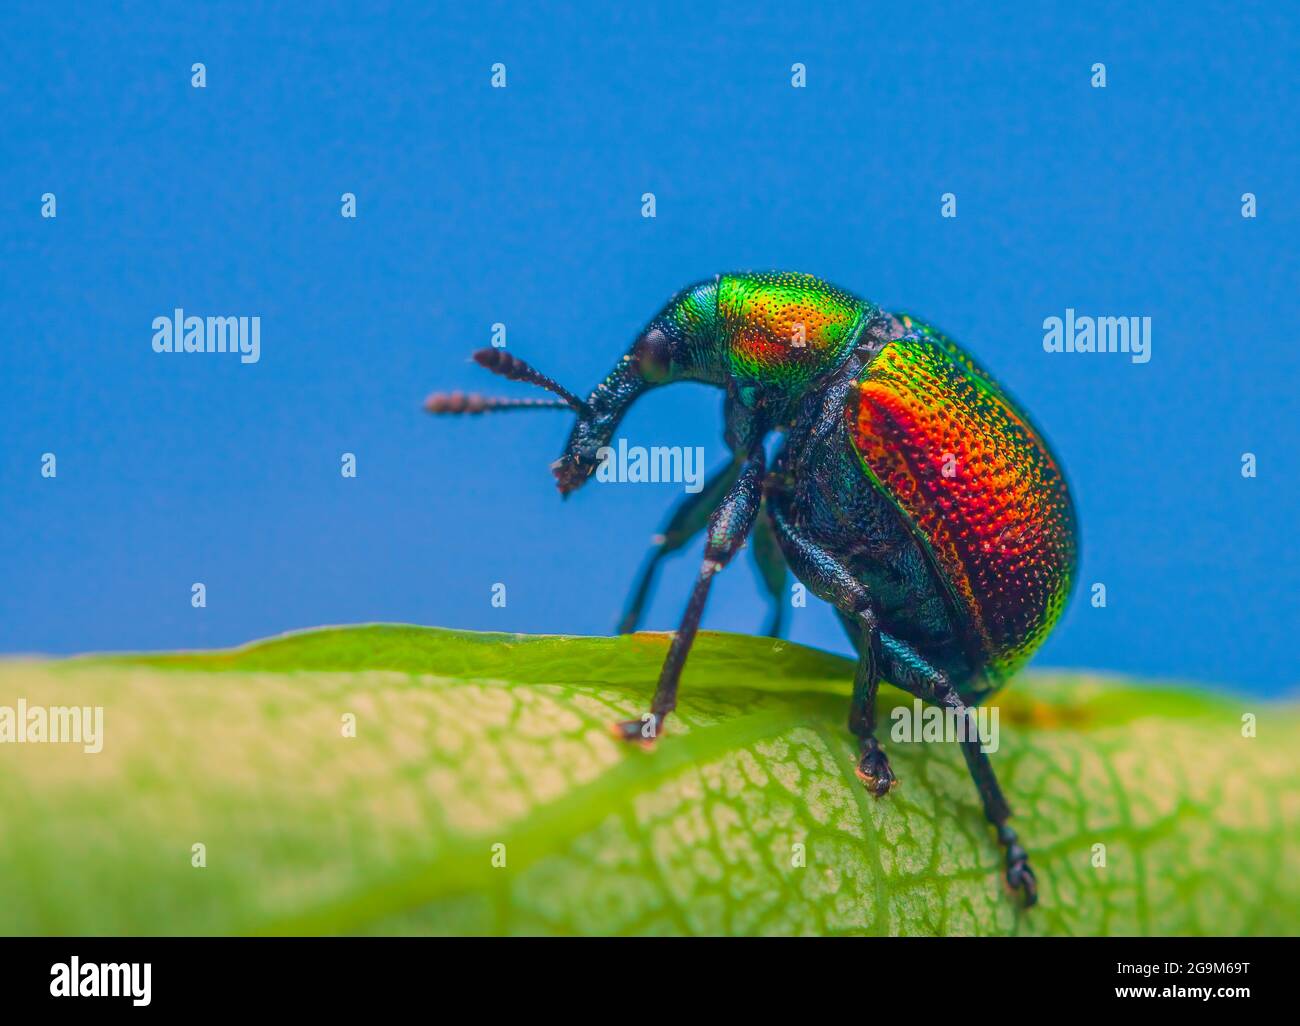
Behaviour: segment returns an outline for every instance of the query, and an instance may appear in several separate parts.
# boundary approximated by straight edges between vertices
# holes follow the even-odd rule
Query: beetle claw
[[[868,792],[879,798],[883,797],[899,784],[894,775],[886,755],[874,738],[864,741],[864,748],[856,770],[856,775],[866,785]]]
[[[1020,892],[1025,908],[1033,907],[1037,901],[1037,884],[1035,875],[1028,863],[1028,854],[1018,845],[1013,845],[1008,850],[1008,865],[1006,879],[1012,890]]]
[[[611,724],[609,729],[616,739],[639,744],[644,748],[648,750],[652,748],[663,722],[662,718],[650,713],[643,718],[627,720]]]

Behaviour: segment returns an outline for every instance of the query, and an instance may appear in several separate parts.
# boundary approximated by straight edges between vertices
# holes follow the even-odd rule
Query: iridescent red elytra
[[[858,775],[878,798],[898,784],[876,736],[876,693],[882,680],[959,715],[966,715],[1026,662],[1056,624],[1072,590],[1078,551],[1075,509],[1060,464],[1028,416],[969,354],[933,328],[904,314],[893,314],[807,274],[778,272],[722,275],[682,290],[654,317],[605,379],[583,400],[502,349],[477,351],[477,363],[508,378],[540,385],[559,399],[501,399],[457,393],[431,395],[425,408],[439,414],[542,408],[571,410],[578,418],[553,472],[564,495],[580,487],[600,464],[628,407],[648,389],[679,381],[707,382],[725,390],[725,437],[734,457],[672,513],[633,590],[619,630],[635,630],[660,561],[705,531],[705,556],[684,616],[666,658],[649,714],[614,727],[619,738],[650,743],[676,704],[677,685],[713,580],[748,538],[775,606],[768,634],[780,635],[788,571],[836,609],[859,655],[848,722],[860,745]],[[959,742],[988,817],[1006,851],[1006,880],[1032,906],[1038,885],[1009,820],[1011,812],[977,736]],[[779,436],[772,466],[767,468],[764,441]]]
[[[940,570],[956,604],[969,614],[968,635],[972,660],[985,662],[985,675],[1000,683],[1026,662],[1060,617],[1072,585],[1077,553],[1073,506],[1060,467],[1041,435],[994,380],[952,341],[904,316],[903,325],[916,336],[891,342],[859,373],[845,409],[851,439],[874,486],[893,499]]]

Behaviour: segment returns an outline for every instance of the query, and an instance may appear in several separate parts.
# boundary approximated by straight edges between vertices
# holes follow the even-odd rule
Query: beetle
[[[570,410],[578,417],[562,454],[551,466],[561,494],[568,496],[593,475],[629,406],[652,388],[687,380],[723,388],[725,437],[733,459],[675,509],[635,584],[619,630],[635,631],[660,560],[705,531],[705,558],[665,659],[648,715],[614,726],[619,738],[647,743],[657,737],[677,701],[678,684],[713,581],[752,533],[763,580],[776,605],[769,633],[779,635],[787,568],[814,594],[833,605],[857,652],[848,723],[859,744],[858,776],[878,799],[898,784],[876,732],[876,696],[882,680],[958,716],[969,716],[1023,666],[1060,618],[1073,587],[1078,557],[1077,522],[1071,493],[1059,462],[1025,412],[972,356],[933,326],[905,314],[894,314],[806,273],[729,273],[683,288],[653,318],[604,380],[583,400],[503,349],[480,349],[473,358],[490,371],[549,390],[557,399],[505,399],[458,392],[433,394],[424,404],[431,414],[461,414],[536,408]],[[973,732],[965,732],[961,751],[1006,858],[1006,882],[1028,908],[1037,900],[1037,883],[986,752]],[[765,440],[777,434],[773,467],[766,467]]]

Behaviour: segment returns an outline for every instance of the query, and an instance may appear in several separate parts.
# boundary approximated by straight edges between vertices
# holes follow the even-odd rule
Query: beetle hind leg
[[[807,537],[793,525],[780,507],[773,508],[773,522],[791,568],[815,593],[834,604],[859,654],[849,728],[862,739],[863,752],[858,773],[878,795],[897,783],[890,772],[888,785],[883,783],[878,767],[889,765],[873,736],[876,691],[881,677],[910,694],[966,717],[970,711],[944,673],[904,642],[878,629],[867,590],[840,560]],[[1006,851],[1006,882],[1021,894],[1026,908],[1037,900],[1037,884],[1026,853],[1008,823],[1011,813],[979,738],[959,742],[969,770],[981,798],[986,817],[996,828],[999,841]]]
[[[965,739],[959,742],[969,771],[980,797],[986,818],[996,828],[998,841],[1006,853],[1006,882],[1012,890],[1019,893],[1027,909],[1037,902],[1037,880],[1028,860],[1028,855],[1008,821],[1012,814],[980,739],[968,732]],[[882,673],[897,686],[921,699],[951,710],[960,718],[973,714],[973,709],[963,701],[944,673],[931,665],[908,645],[888,635],[881,635]]]

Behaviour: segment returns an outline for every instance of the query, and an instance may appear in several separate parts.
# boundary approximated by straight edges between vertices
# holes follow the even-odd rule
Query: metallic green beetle
[[[1075,577],[1078,545],[1074,507],[1060,464],[1026,414],[970,355],[936,330],[905,315],[895,315],[809,275],[783,272],[722,275],[682,290],[650,321],[626,355],[584,401],[503,350],[483,349],[474,358],[495,373],[544,387],[559,400],[492,399],[458,393],[430,396],[430,413],[461,413],[540,407],[573,410],[578,420],[553,470],[562,494],[574,491],[592,475],[629,405],[651,388],[679,381],[705,382],[725,389],[725,437],[734,459],[676,510],[640,576],[619,629],[634,630],[660,560],[706,530],[704,562],[662,670],[649,714],[615,727],[625,740],[653,740],[675,706],[680,673],[697,630],[712,580],[750,536],[777,609],[769,633],[779,634],[787,565],[810,591],[834,605],[859,654],[848,725],[860,742],[859,776],[878,798],[897,783],[876,737],[875,698],[881,679],[964,717],[1027,661],[1061,616]],[[988,816],[1006,850],[1008,884],[1031,906],[1038,888],[986,753],[973,733],[960,745]],[[770,473],[765,466],[764,439],[775,431],[783,436]]]

